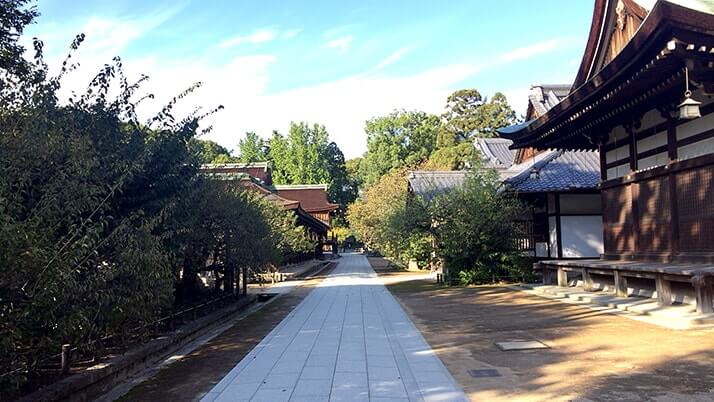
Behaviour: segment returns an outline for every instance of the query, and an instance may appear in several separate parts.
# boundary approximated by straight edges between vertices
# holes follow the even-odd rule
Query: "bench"
[[[700,264],[668,263],[633,261],[596,260],[558,260],[554,261],[542,261],[534,264],[534,269],[543,272],[543,283],[547,285],[556,284],[561,287],[568,287],[567,272],[576,272],[581,274],[584,290],[593,291],[593,274],[613,276],[616,297],[628,297],[627,277],[654,279],[658,304],[670,306],[673,302],[671,282],[683,282],[693,285],[696,302],[696,310],[700,313],[713,313],[714,294],[712,285],[714,281],[714,265]]]

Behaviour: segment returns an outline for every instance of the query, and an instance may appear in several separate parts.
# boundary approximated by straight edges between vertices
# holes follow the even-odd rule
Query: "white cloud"
[[[326,47],[340,50],[342,52],[346,52],[350,47],[355,37],[348,35],[329,40],[325,45]]]
[[[551,52],[559,46],[560,42],[558,39],[552,39],[540,42],[539,42],[504,53],[497,59],[501,62],[506,63],[527,59],[542,54]]]
[[[226,109],[207,119],[203,124],[215,127],[208,137],[231,149],[235,149],[240,138],[248,131],[255,131],[266,137],[275,129],[285,133],[291,121],[304,121],[325,124],[332,138],[348,157],[360,156],[366,149],[364,122],[371,117],[386,114],[396,109],[416,109],[434,113],[441,113],[445,98],[464,81],[482,70],[536,55],[552,49],[556,41],[545,45],[533,46],[493,57],[491,64],[481,65],[455,63],[431,68],[405,76],[397,76],[386,73],[372,74],[398,62],[416,47],[406,46],[398,49],[364,73],[311,86],[269,93],[271,66],[281,61],[272,54],[256,54],[234,58],[228,64],[216,65],[214,60],[207,58],[181,58],[173,60],[155,55],[125,59],[124,64],[131,81],[143,74],[150,75],[150,79],[142,88],[141,93],[154,93],[157,99],[140,104],[139,112],[142,118],[148,118],[173,97],[196,81],[204,81],[204,86],[181,102],[175,111],[177,116],[190,112],[196,104],[208,109],[223,104]],[[82,29],[88,33],[87,40],[73,60],[81,62],[82,67],[64,79],[63,92],[67,96],[71,90],[81,91],[101,66],[160,23],[154,15],[149,18],[112,20],[96,17],[89,19]],[[235,46],[241,43],[259,43],[280,38],[288,39],[299,34],[300,30],[280,31],[263,29],[246,36],[232,38],[224,42],[223,46]],[[354,40],[352,36],[332,36],[326,46],[346,52]],[[506,92],[518,111],[525,111],[518,103],[526,97],[520,92]],[[67,45],[73,36],[63,37],[52,38],[54,44]],[[59,66],[61,58],[48,61],[54,66]]]
[[[284,39],[289,39],[293,38],[303,31],[301,30],[303,29],[293,29],[285,31],[281,34],[281,38]]]
[[[408,46],[399,49],[394,52],[380,62],[375,68],[375,70],[380,70],[399,61],[407,54],[411,52],[416,49],[416,46]]]
[[[278,33],[273,30],[267,29],[261,29],[254,32],[248,35],[236,36],[225,40],[219,43],[218,47],[223,48],[229,48],[241,45],[246,43],[253,44],[257,44],[272,41],[278,37]]]

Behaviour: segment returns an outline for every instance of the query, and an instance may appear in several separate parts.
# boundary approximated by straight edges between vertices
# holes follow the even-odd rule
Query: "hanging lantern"
[[[679,110],[679,116],[680,120],[690,120],[695,119],[701,117],[701,113],[700,108],[701,103],[692,98],[692,93],[689,88],[688,70],[685,66],[685,86],[684,101],[678,106]]]

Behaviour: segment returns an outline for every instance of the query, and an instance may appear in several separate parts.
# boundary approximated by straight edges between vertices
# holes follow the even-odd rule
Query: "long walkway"
[[[222,401],[308,401],[312,402],[327,401],[467,401],[463,392],[393,297],[377,277],[363,255],[347,254],[342,257],[336,269],[314,290],[203,398],[201,402]]]

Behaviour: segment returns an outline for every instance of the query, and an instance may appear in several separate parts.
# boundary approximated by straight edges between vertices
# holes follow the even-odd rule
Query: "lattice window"
[[[680,249],[685,252],[695,252],[714,251],[714,166],[708,166],[698,169],[679,173],[676,178],[677,188],[677,198],[679,215]]]

